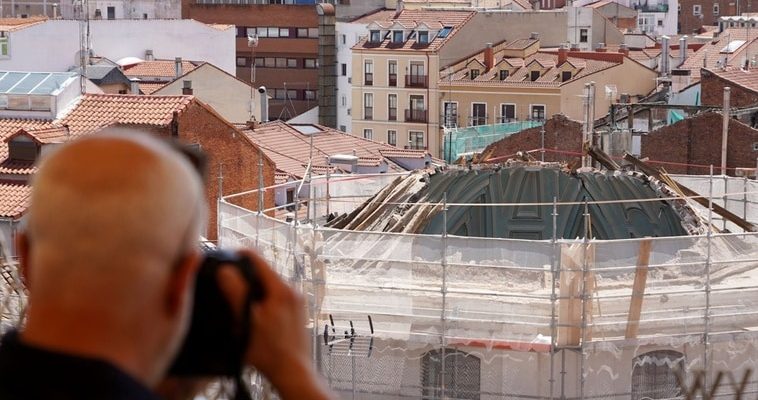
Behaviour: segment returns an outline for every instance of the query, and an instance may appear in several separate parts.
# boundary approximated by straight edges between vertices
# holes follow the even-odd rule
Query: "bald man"
[[[0,346],[0,399],[155,399],[154,389],[163,379],[188,329],[195,278],[201,257],[197,243],[206,213],[201,179],[185,157],[164,143],[144,133],[109,133],[105,132],[64,145],[44,160],[33,182],[32,201],[28,216],[28,227],[19,240],[20,267],[30,294],[26,325],[22,331],[6,334]],[[246,362],[266,375],[285,399],[324,399],[328,397],[309,364],[302,301],[260,258],[251,254],[267,298],[252,308],[253,320],[266,320],[267,324],[253,324]],[[238,271],[222,267],[218,281],[233,308],[241,314],[246,285]]]

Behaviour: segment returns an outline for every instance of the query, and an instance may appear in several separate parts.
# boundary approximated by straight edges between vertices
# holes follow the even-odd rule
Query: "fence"
[[[256,247],[278,271],[306,294],[313,328],[314,361],[334,389],[347,398],[374,399],[397,398],[639,399],[648,398],[678,398],[683,394],[676,381],[675,370],[684,369],[687,383],[693,383],[699,370],[705,371],[705,384],[712,384],[717,371],[730,370],[737,376],[758,364],[758,233],[735,233],[604,241],[588,239],[536,241],[352,231],[343,231],[282,221],[240,208],[223,200],[219,202],[220,245]],[[736,178],[689,177],[685,184],[699,190],[702,183],[732,211],[756,222],[755,203],[758,193],[755,182]],[[715,397],[732,398],[738,389],[723,382]],[[740,391],[758,394],[758,380],[753,376]],[[561,204],[553,205],[553,219],[561,212]],[[720,193],[716,189],[718,180],[725,182]],[[706,218],[718,225],[706,208]]]

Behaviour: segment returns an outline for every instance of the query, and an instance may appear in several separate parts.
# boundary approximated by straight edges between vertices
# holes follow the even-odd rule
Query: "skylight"
[[[449,35],[453,28],[453,27],[446,26],[439,32],[437,36],[440,38],[445,38]]]
[[[721,53],[732,53],[738,49],[747,42],[744,40],[733,40],[726,46],[722,49],[721,48]]]
[[[0,93],[5,94],[29,94],[50,95],[62,88],[70,80],[78,75],[72,72],[60,73],[42,73],[10,72],[0,72]]]
[[[294,125],[293,123],[292,128],[293,128],[302,134],[306,135],[310,135],[322,132],[322,129],[321,129],[314,125],[307,124],[299,125]]]

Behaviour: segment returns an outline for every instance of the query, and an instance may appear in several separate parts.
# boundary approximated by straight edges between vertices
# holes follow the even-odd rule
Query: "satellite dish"
[[[257,47],[259,39],[257,33],[255,34],[249,35],[247,36],[248,42],[248,47]]]

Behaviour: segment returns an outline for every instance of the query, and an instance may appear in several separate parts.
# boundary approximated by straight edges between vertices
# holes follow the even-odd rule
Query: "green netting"
[[[540,126],[545,122],[541,120],[528,120],[496,124],[473,126],[465,128],[446,128],[444,134],[444,157],[447,162],[452,162],[456,160],[462,155],[467,153],[480,152],[490,144],[502,139],[514,133],[527,129]]]

